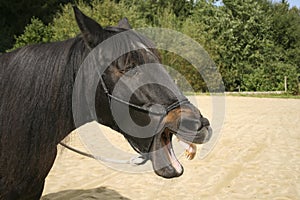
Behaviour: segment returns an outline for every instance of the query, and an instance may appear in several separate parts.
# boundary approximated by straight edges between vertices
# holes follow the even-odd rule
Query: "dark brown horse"
[[[40,199],[43,190],[45,179],[53,164],[57,153],[57,146],[75,127],[74,114],[72,109],[73,89],[80,66],[92,50],[105,40],[110,38],[131,28],[126,19],[121,20],[117,27],[102,28],[97,22],[86,16],[74,6],[76,20],[82,34],[75,38],[60,42],[27,46],[9,53],[0,55],[0,199]],[[76,113],[77,118],[79,116],[81,124],[94,120],[123,134],[135,150],[139,153],[148,155],[153,164],[153,168],[157,175],[167,178],[178,177],[183,173],[183,168],[174,155],[171,140],[173,134],[185,142],[202,143],[207,141],[210,137],[211,133],[208,120],[201,115],[198,109],[188,102],[179,90],[174,92],[159,84],[146,84],[134,91],[128,101],[122,98],[128,94],[128,85],[122,84],[124,88],[113,94],[115,84],[122,78],[130,84],[130,80],[143,81],[142,76],[148,77],[137,71],[137,66],[149,63],[157,64],[155,76],[160,76],[163,80],[167,80],[170,85],[174,83],[160,64],[159,53],[154,49],[152,43],[143,36],[131,31],[126,34],[135,34],[138,41],[123,41],[118,43],[132,44],[136,42],[142,44],[143,48],[126,53],[110,64],[98,79],[98,85],[96,91],[94,105],[97,117],[89,117],[89,113]],[[144,127],[153,114],[153,120],[158,119],[154,135],[145,135],[141,132],[132,134],[125,118],[121,127],[114,118],[110,104],[117,101],[117,106],[128,106],[132,120]],[[152,109],[154,105],[159,105],[164,108],[163,112]],[[170,87],[176,88],[175,84]]]

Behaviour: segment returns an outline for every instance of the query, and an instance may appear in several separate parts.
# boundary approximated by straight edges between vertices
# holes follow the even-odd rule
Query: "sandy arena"
[[[225,101],[225,117],[219,140],[211,153],[203,159],[197,157],[191,161],[182,156],[179,159],[185,170],[181,177],[168,180],[159,177],[152,172],[138,173],[131,173],[113,169],[97,161],[77,154],[68,150],[64,150],[59,153],[50,173],[47,178],[42,200],[71,200],[94,199],[106,199],[110,200],[119,199],[146,200],[161,199],[176,199],[180,200],[205,199],[211,200],[218,199],[225,199],[232,200],[236,199],[285,200],[295,200],[300,199],[300,99],[251,98],[247,97],[238,97],[226,96]],[[214,105],[210,96],[196,96],[195,98],[203,115],[212,120]],[[133,152],[124,138],[107,128],[106,134],[111,142],[125,151]],[[72,132],[69,143],[70,145],[85,151],[77,134]],[[201,145],[198,145],[198,155],[201,150]],[[151,165],[150,161],[146,165]],[[174,143],[178,142],[174,139]]]

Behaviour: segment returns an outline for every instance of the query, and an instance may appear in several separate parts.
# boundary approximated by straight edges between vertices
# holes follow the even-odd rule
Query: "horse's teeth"
[[[187,159],[191,160],[195,157],[197,149],[197,146],[195,144],[191,143],[187,143],[181,140],[179,140],[179,142],[185,149],[185,155]]]

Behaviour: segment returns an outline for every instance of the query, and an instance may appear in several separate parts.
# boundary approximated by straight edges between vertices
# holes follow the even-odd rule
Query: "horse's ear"
[[[99,37],[103,29],[100,24],[99,24],[95,21],[84,14],[75,6],[73,6],[74,14],[75,14],[75,18],[83,36],[84,40],[89,47],[92,48],[96,46],[97,46],[98,43],[101,42]]]
[[[121,28],[128,29],[132,29],[131,25],[129,23],[127,18],[126,17],[122,19],[118,22],[118,27]]]

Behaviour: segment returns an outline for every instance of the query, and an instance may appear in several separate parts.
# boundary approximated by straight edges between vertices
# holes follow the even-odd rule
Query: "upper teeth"
[[[196,145],[192,143],[188,143],[183,141],[179,139],[178,138],[179,143],[184,147],[185,151],[185,155],[187,159],[191,160],[195,157],[197,149],[197,146]]]

